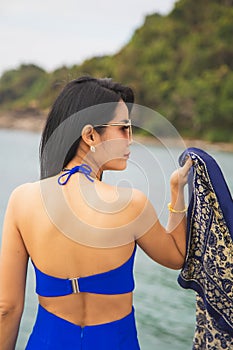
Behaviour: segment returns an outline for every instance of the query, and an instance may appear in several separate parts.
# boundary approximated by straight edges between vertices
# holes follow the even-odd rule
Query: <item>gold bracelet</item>
[[[185,213],[187,211],[187,207],[186,207],[182,210],[174,210],[176,209],[172,208],[171,203],[168,203],[168,208],[170,212],[179,214],[180,213]]]

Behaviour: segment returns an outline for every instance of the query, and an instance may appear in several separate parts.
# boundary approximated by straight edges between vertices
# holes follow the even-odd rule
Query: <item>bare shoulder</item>
[[[116,186],[111,185],[103,183],[101,188],[104,189],[105,199],[108,198],[108,203],[112,202],[111,205],[115,208],[121,209],[120,212],[123,213],[127,213],[128,217],[132,218],[137,216],[141,214],[141,213],[149,203],[149,199],[147,197],[143,192],[136,188]]]
[[[10,201],[14,201],[12,202],[18,201],[22,199],[24,199],[24,200],[29,196],[36,192],[38,192],[39,188],[39,182],[34,182],[32,183],[27,183],[20,185],[13,190],[10,196]]]
[[[148,211],[148,208],[152,206],[150,201],[146,195],[141,191],[139,189],[133,188],[127,188],[129,189],[124,188],[123,191],[124,195],[122,196],[125,197],[125,201],[127,201],[128,205],[127,207],[128,209],[134,217],[137,217],[142,214],[145,210]]]
[[[138,213],[138,211],[140,212],[146,208],[147,207],[151,205],[149,200],[147,196],[141,191],[137,189],[133,188],[135,189],[132,189],[132,197],[131,204],[135,211]]]
[[[33,183],[26,183],[19,186],[14,189],[11,194],[9,198],[8,204],[8,208],[10,208],[15,211],[15,216],[16,214],[21,212],[25,207],[30,208],[30,202],[34,201],[37,193],[38,195],[39,193],[39,182],[35,182]]]
[[[133,188],[132,191],[132,198],[133,202],[134,202],[138,204],[143,204],[148,201],[148,197],[141,191],[139,189]]]

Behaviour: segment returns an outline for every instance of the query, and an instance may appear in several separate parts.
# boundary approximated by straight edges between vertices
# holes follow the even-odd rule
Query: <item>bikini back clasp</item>
[[[78,280],[80,278],[76,277],[78,278],[70,278],[69,281],[71,281],[72,289],[73,293],[71,294],[75,294],[80,293],[79,285]]]

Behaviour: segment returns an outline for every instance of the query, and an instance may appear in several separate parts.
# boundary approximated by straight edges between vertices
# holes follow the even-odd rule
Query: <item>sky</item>
[[[143,24],[146,15],[156,12],[165,15],[171,11],[175,4],[176,0],[120,0],[116,1],[106,0],[67,0],[63,1],[53,0],[41,0],[37,1],[25,0],[0,0],[0,40],[1,44],[0,63],[0,74],[9,69],[15,69],[21,64],[33,63],[48,71],[51,71],[63,65],[69,66],[82,63],[86,59],[95,56],[113,54],[120,50],[131,38],[135,30]]]

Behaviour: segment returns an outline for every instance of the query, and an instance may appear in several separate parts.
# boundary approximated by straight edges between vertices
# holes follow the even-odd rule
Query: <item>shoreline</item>
[[[44,112],[36,111],[31,109],[26,111],[19,111],[0,113],[0,129],[18,130],[41,133],[47,116]],[[229,152],[233,153],[233,142],[211,142],[203,140],[195,139],[181,138],[182,144],[187,147],[195,147],[200,148],[207,151],[216,151]],[[135,135],[134,138],[135,142],[144,144],[150,146],[161,146],[162,144],[159,140],[154,137],[148,136]],[[169,146],[180,146],[181,144],[180,140],[169,140],[165,139]]]
[[[169,146],[180,147],[178,146],[185,146],[186,148],[190,147],[194,147],[202,149],[208,151],[217,151],[233,153],[233,143],[231,142],[227,143],[221,142],[211,142],[204,140],[198,139],[182,138],[179,140],[172,140],[166,139],[166,145]],[[163,144],[159,141],[155,139],[157,138],[151,137],[136,135],[134,138],[136,142],[142,143],[149,146],[160,146]],[[182,140],[182,145],[181,144],[180,140]]]
[[[46,114],[42,112],[33,109],[29,109],[26,111],[11,111],[1,112],[0,115],[0,129],[7,129],[37,132],[41,132],[43,128],[46,118]]]

